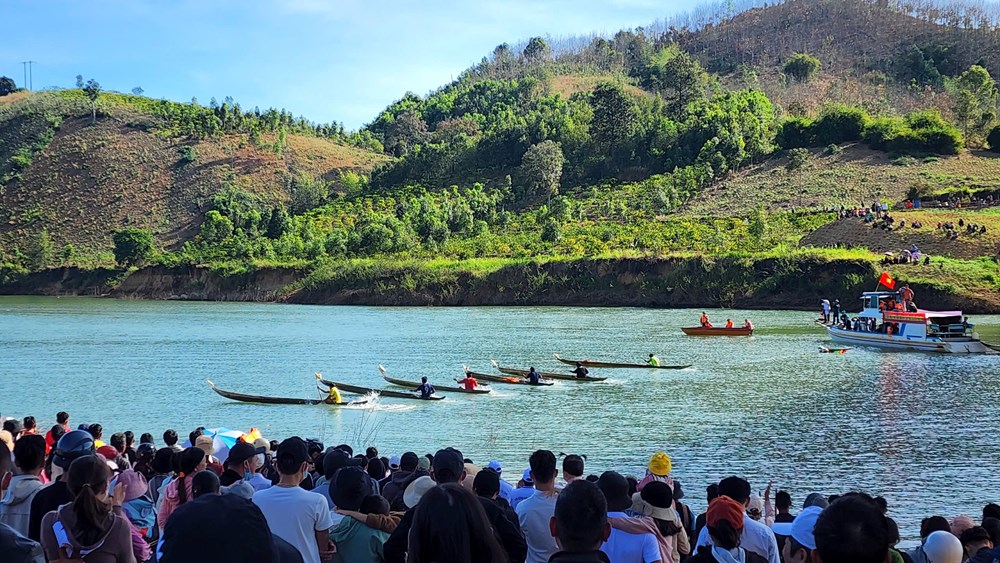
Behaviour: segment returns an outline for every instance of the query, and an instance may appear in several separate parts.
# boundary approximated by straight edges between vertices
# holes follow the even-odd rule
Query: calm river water
[[[772,480],[799,504],[808,492],[868,491],[886,496],[905,537],[915,537],[921,517],[936,513],[978,515],[985,501],[1000,501],[1000,475],[995,468],[1000,451],[1000,358],[944,356],[854,350],[845,355],[818,354],[818,345],[829,342],[810,313],[775,311],[710,311],[715,320],[752,318],[759,330],[754,338],[710,339],[683,336],[678,327],[695,323],[700,311],[575,308],[392,308],[304,306],[257,304],[122,301],[105,299],[0,297],[0,415],[35,415],[44,426],[53,424],[56,410],[68,410],[74,423],[101,421],[107,431],[152,432],[158,439],[167,426],[185,434],[196,427],[260,428],[266,437],[320,437],[327,445],[371,439],[383,453],[426,452],[452,444],[476,461],[500,458],[511,481],[526,466],[528,453],[539,448],[587,455],[589,474],[613,468],[640,474],[652,451],[669,451],[692,508],[702,509],[704,485],[730,474],[745,475],[759,492]],[[385,400],[375,412],[319,406],[262,406],[232,402],[213,393],[205,382],[209,378],[222,388],[250,394],[317,397],[313,372],[350,383],[384,387],[376,366],[382,362],[393,376],[444,382],[460,374],[463,363],[478,371],[491,371],[490,360],[548,370],[565,369],[551,357],[553,352],[569,357],[639,362],[651,351],[667,363],[695,364],[684,371],[591,370],[611,378],[603,383],[560,382],[548,389],[497,385],[492,396],[452,396],[435,404]],[[1000,343],[1000,316],[973,316],[985,340]]]

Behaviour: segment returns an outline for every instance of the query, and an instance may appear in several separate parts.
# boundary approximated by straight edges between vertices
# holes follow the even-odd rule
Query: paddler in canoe
[[[343,402],[341,394],[339,390],[336,386],[330,386],[327,391],[328,395],[323,401],[327,404],[342,404]],[[316,373],[315,376],[318,380],[322,377],[322,373]]]
[[[660,365],[660,360],[652,353],[650,353],[647,361],[648,365],[652,366],[653,367],[659,367]]]
[[[725,327],[725,328],[730,329],[734,328],[734,324],[732,320],[733,319],[727,319],[727,321]]]
[[[469,391],[475,391],[478,387],[478,381],[467,372],[464,379],[457,380],[456,382],[463,385],[465,389]]]
[[[700,318],[700,323],[701,327],[706,328],[713,328],[713,327],[706,312],[703,312]]]
[[[531,385],[538,385],[540,381],[540,376],[534,367],[529,367],[529,373],[527,374],[527,378]]]
[[[342,404],[343,400],[341,394],[339,390],[336,386],[331,386],[328,391],[328,396],[325,402],[329,404]]]
[[[589,370],[583,366],[581,362],[577,362],[575,368],[573,372],[576,378],[581,379],[587,378],[589,374]]]
[[[419,392],[421,399],[430,399],[435,392],[434,386],[428,383],[428,380],[426,376],[421,378],[421,385],[412,391]]]

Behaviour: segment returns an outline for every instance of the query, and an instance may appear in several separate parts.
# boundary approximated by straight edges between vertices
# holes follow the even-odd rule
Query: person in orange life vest
[[[703,312],[701,316],[700,321],[701,326],[707,328],[711,328],[713,324],[711,324],[708,316],[707,313]]]
[[[726,328],[730,328],[728,329],[734,328],[734,324],[732,320],[731,319],[727,319],[726,326]]]

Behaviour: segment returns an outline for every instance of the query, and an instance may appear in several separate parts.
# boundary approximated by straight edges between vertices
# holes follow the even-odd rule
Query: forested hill
[[[405,94],[357,132],[311,123],[281,111],[248,111],[233,103],[185,104],[79,89],[0,98],[0,275],[66,264],[210,264],[229,270],[284,264],[330,272],[329,264],[339,260],[525,259],[637,255],[813,252],[797,245],[805,236],[835,219],[828,209],[878,199],[894,205],[906,197],[983,199],[1000,195],[995,174],[1000,135],[997,106],[998,20],[990,6],[917,2],[908,6],[858,0],[790,0],[762,8],[749,1],[744,12],[708,6],[692,16],[607,36],[556,40],[534,37],[520,45],[501,44],[459,78],[426,95]],[[996,263],[990,261],[984,283],[995,285]]]
[[[694,55],[710,70],[725,73],[737,70],[741,66],[780,69],[792,53],[810,53],[817,57],[828,72],[880,72],[904,82],[914,79],[920,84],[940,84],[941,76],[954,76],[975,63],[984,66],[995,76],[1000,72],[1000,34],[997,30],[1000,6],[989,2],[891,2],[884,0],[785,0],[747,9],[732,16],[726,5],[715,5],[713,10],[702,9],[700,17],[703,23],[689,22],[687,26],[662,29],[662,25],[650,32],[655,36],[669,38]]]

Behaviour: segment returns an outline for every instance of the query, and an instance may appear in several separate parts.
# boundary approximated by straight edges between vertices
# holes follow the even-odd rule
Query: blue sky
[[[381,109],[410,90],[422,95],[451,80],[503,42],[513,43],[535,35],[561,36],[606,33],[651,23],[692,5],[678,0],[560,0],[543,2],[482,0],[426,2],[339,0],[1,0],[0,11],[6,34],[0,45],[0,72],[22,85],[22,61],[34,59],[33,88],[72,87],[77,73],[98,80],[104,88],[126,92],[140,85],[148,96],[188,102],[194,95],[202,104],[230,95],[245,108],[275,106],[319,122],[340,121],[353,130],[373,119]]]

